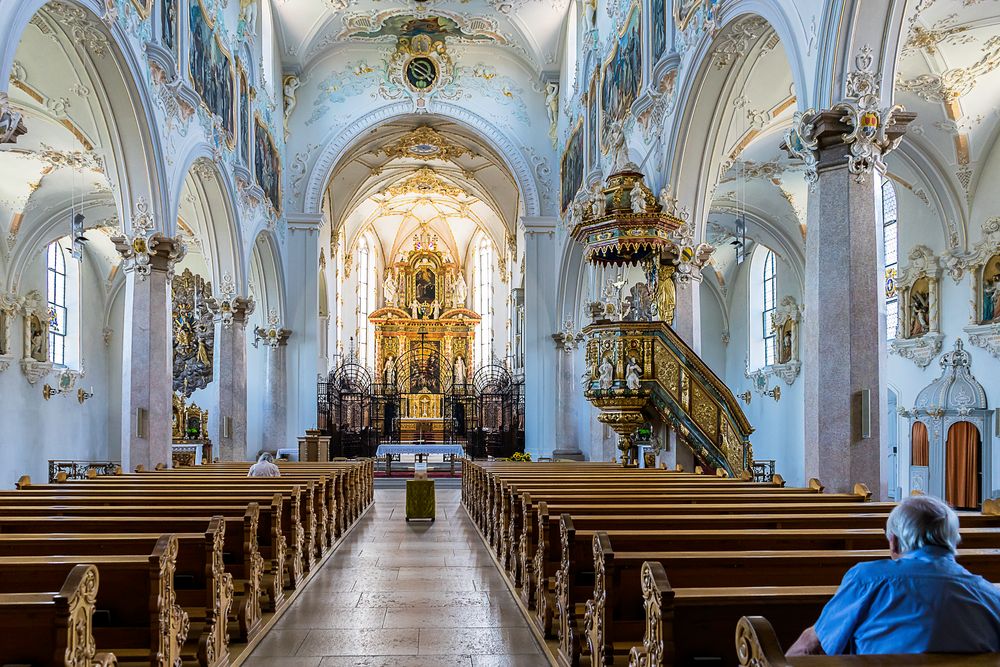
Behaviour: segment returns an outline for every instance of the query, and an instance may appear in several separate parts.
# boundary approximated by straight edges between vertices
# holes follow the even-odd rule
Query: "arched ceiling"
[[[394,45],[398,37],[424,32],[441,35],[450,47],[458,43],[485,44],[514,53],[538,72],[557,71],[562,27],[570,0],[433,0],[395,5],[372,0],[275,0],[275,11],[286,70],[304,69],[331,49],[344,44],[370,42]]]
[[[1000,5],[996,2],[956,2],[949,0],[921,0],[913,9],[904,28],[908,33],[901,55],[895,86],[895,101],[918,114],[917,121],[908,129],[906,141],[916,141],[953,175],[966,198],[966,206],[973,200],[977,184],[996,181],[990,176],[984,181],[981,169],[993,147],[1000,123]]]
[[[482,229],[500,249],[514,228],[520,209],[518,189],[502,159],[474,133],[454,123],[423,115],[402,118],[380,126],[363,138],[337,166],[327,189],[328,213],[334,228],[344,230],[349,244],[363,231],[369,230],[378,237],[384,255],[390,258],[409,246],[411,238],[421,225],[427,225],[462,263],[475,231]]]

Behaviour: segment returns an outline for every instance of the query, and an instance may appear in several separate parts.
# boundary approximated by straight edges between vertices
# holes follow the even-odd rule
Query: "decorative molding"
[[[964,326],[963,331],[968,335],[970,344],[984,349],[996,358],[1000,360],[1000,323],[991,323],[993,324],[971,325]]]
[[[225,330],[230,330],[234,323],[245,324],[246,318],[255,311],[255,302],[252,296],[244,297],[237,295],[235,283],[232,274],[226,273],[222,278],[219,297],[212,296],[207,301],[208,308],[213,314],[216,321],[220,323]]]
[[[923,369],[937,356],[941,349],[944,336],[939,333],[928,333],[921,336],[910,338],[896,338],[890,342],[890,351],[903,358],[912,360],[917,366]]]

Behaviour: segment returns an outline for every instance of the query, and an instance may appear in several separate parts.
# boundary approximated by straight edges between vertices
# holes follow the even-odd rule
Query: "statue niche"
[[[907,265],[897,278],[896,286],[899,296],[899,315],[896,336],[890,343],[890,350],[901,357],[910,359],[922,369],[939,353],[943,338],[939,330],[939,279],[941,271],[939,263],[933,252],[927,246],[917,245],[909,252]]]
[[[50,373],[54,365],[49,360],[49,323],[53,314],[49,312],[44,299],[37,290],[33,290],[24,297],[22,304],[22,310],[24,318],[23,331],[23,347],[21,363],[22,370],[29,382],[33,384]]]
[[[212,294],[212,284],[187,269],[175,278],[172,285],[173,298],[172,315],[173,345],[173,390],[188,398],[196,390],[206,387],[213,380],[214,319],[205,297]]]
[[[1000,215],[986,219],[982,227],[982,238],[969,253],[956,259],[960,264],[953,275],[968,271],[971,277],[971,311],[969,324],[962,328],[968,336],[969,344],[986,349],[995,357],[1000,358]]]

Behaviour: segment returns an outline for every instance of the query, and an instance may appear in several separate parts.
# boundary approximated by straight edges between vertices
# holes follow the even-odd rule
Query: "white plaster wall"
[[[94,396],[82,405],[78,402],[75,388],[71,393],[53,396],[48,402],[42,398],[43,384],[57,385],[55,373],[33,385],[29,384],[16,360],[0,377],[0,488],[11,488],[21,475],[28,474],[36,484],[47,482],[47,460],[55,459],[107,460],[111,458],[109,444],[109,427],[115,424],[107,415],[120,413],[120,401],[108,392],[112,379],[108,372],[108,357],[120,355],[120,347],[106,347],[103,338],[104,289],[103,278],[96,273],[92,263],[85,260],[81,270],[82,306],[80,313],[82,352],[86,374],[76,385],[89,390],[93,387]],[[32,260],[21,279],[24,293],[34,289],[45,295],[45,257],[40,252]],[[19,319],[13,325],[12,340],[21,342],[23,320]]]

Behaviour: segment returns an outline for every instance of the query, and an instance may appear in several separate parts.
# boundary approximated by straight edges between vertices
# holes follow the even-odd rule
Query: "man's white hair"
[[[899,552],[904,553],[927,546],[935,546],[947,549],[952,553],[956,552],[960,539],[958,515],[944,502],[931,496],[922,495],[907,498],[892,510],[888,518],[886,530],[887,537],[892,535],[896,536]]]
[[[258,462],[273,462],[273,455],[268,452],[264,452],[259,456]]]

